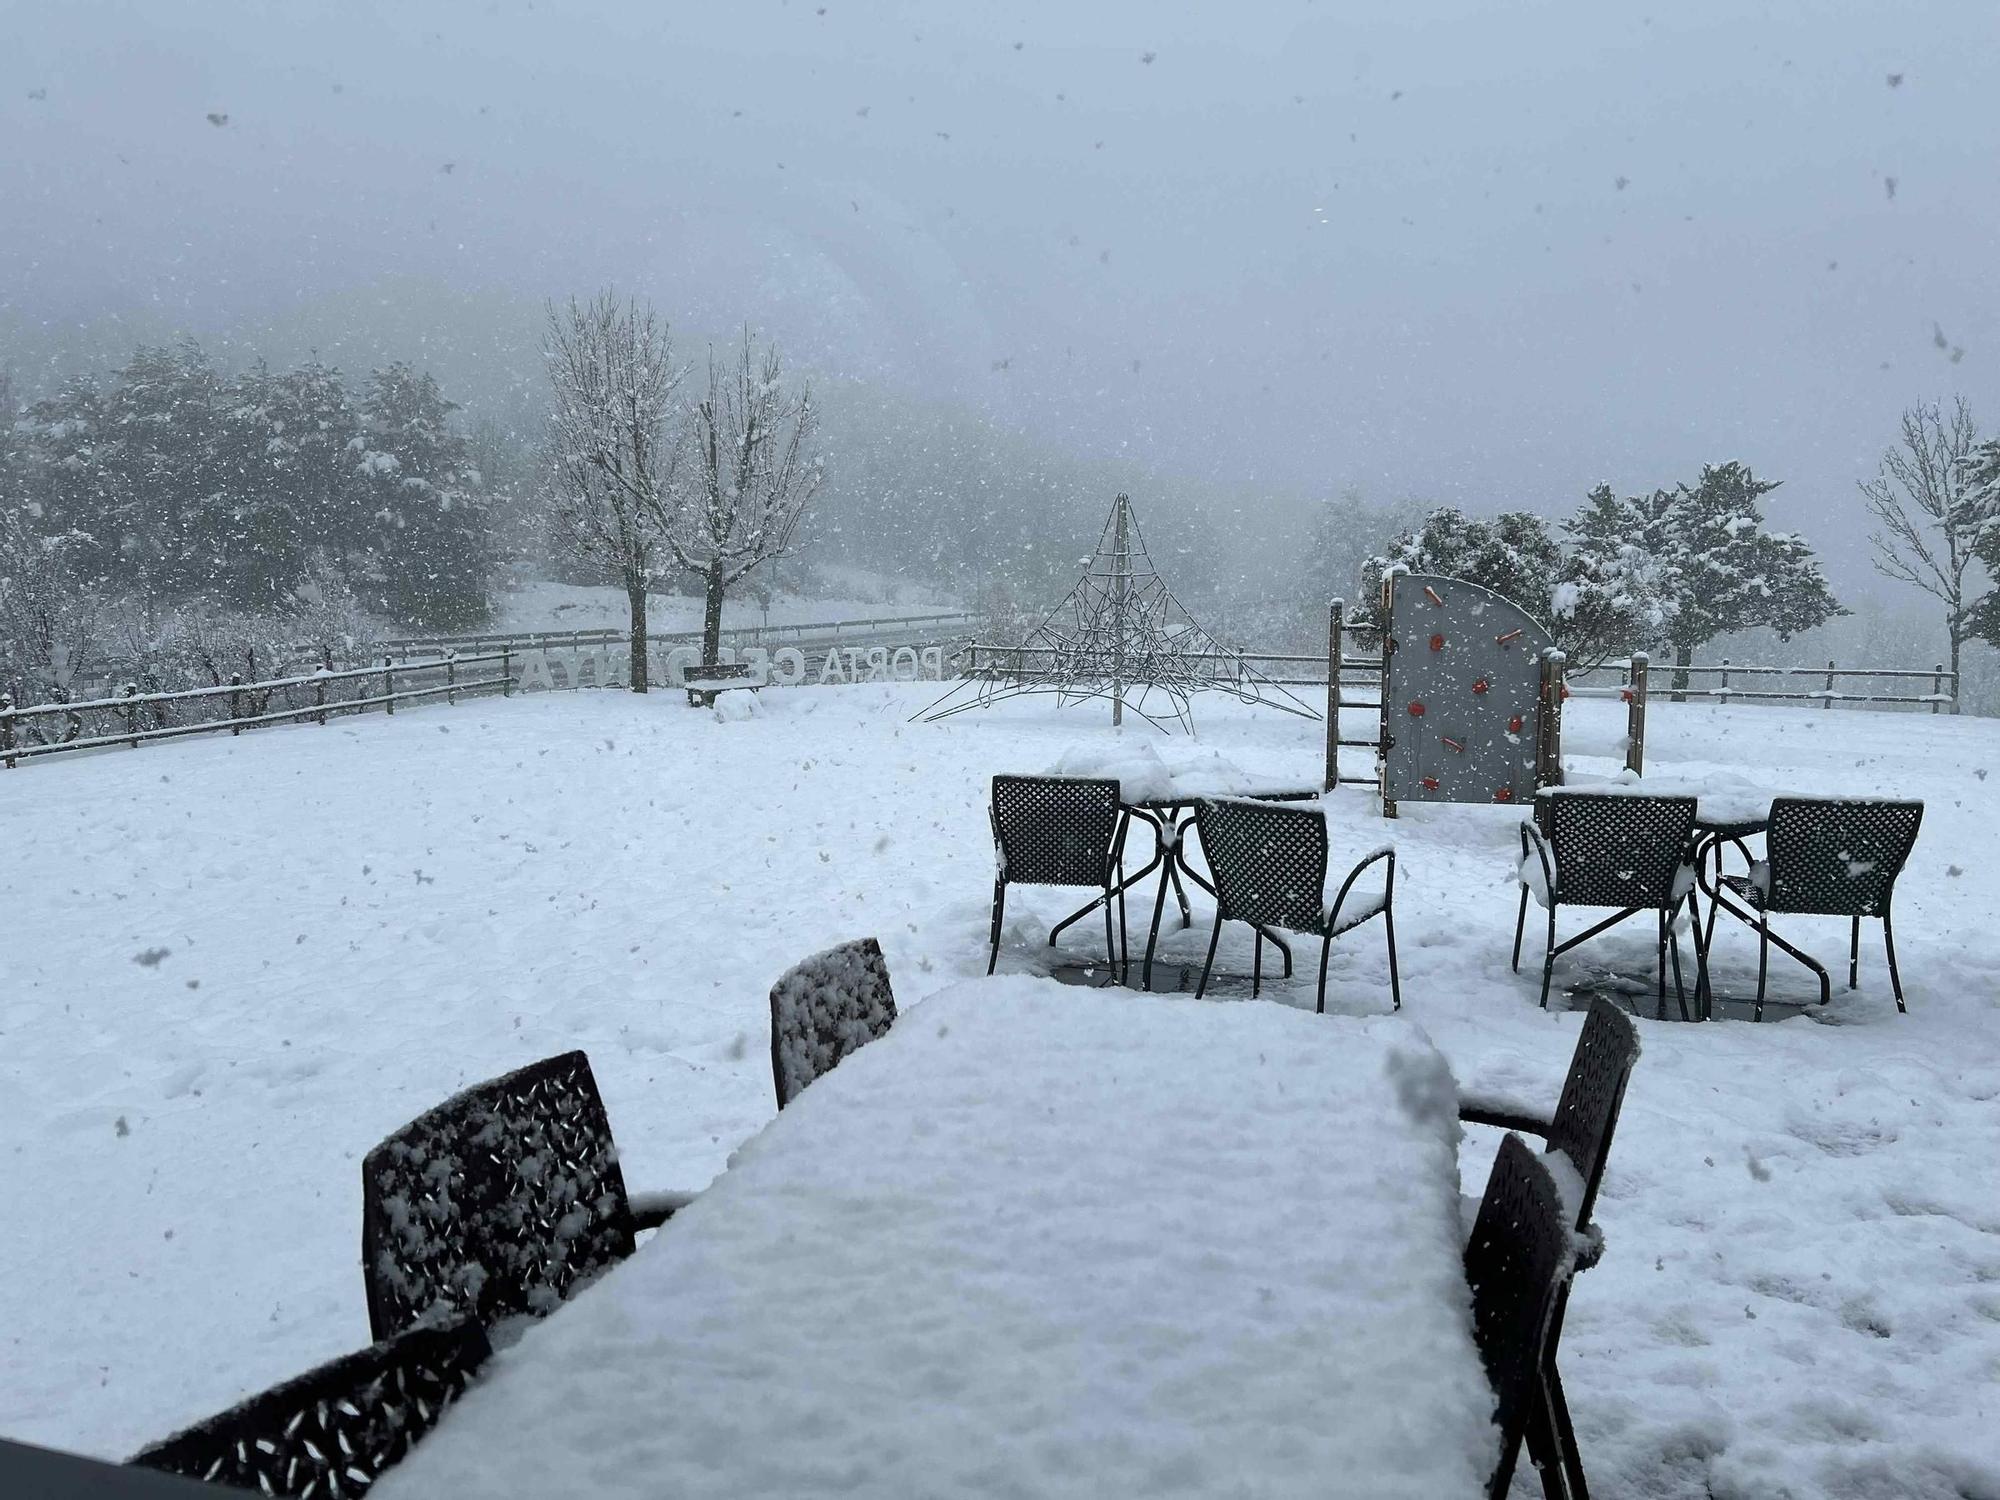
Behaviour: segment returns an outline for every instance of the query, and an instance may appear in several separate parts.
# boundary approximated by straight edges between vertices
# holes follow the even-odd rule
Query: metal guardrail
[[[767,625],[725,627],[720,634],[720,644],[735,646],[850,640],[858,633],[879,634],[886,629],[974,624],[979,618],[973,611],[959,611]],[[571,631],[550,630],[389,639],[376,644],[389,654],[436,653],[445,650],[494,648],[537,649],[616,644],[629,640],[630,630],[613,626]],[[674,644],[700,641],[705,633],[699,629],[647,631],[650,644]]]

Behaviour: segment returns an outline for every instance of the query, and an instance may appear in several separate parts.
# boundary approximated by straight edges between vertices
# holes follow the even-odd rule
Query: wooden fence
[[[1825,667],[1744,665],[1725,658],[1719,664],[1678,667],[1670,663],[1653,663],[1654,694],[1675,702],[1687,700],[1791,702],[1826,708],[1869,705],[1957,713],[1958,674],[1939,663],[1927,669],[1906,668],[1842,667],[1830,659]],[[1619,660],[1570,676],[1571,691],[1590,696],[1613,696],[1632,685],[1630,664]],[[1857,683],[1869,687],[1927,683],[1929,692],[1851,691],[1844,685]],[[1656,679],[1677,680],[1677,674],[1685,674],[1686,685],[1667,687]],[[1616,686],[1588,681],[1603,674],[1617,677]],[[1759,680],[1779,679],[1773,687],[1758,687]]]

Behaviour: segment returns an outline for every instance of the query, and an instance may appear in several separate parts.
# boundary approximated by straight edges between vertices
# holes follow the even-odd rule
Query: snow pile
[[[498,1357],[448,1420],[376,1490],[383,1496],[543,1497],[574,1492],[580,1474],[595,1496],[995,1495],[1230,1494],[1324,1496],[1347,1481],[1372,1497],[1479,1497],[1495,1451],[1491,1394],[1472,1343],[1456,1204],[1456,1097],[1446,1065],[1407,1019],[1320,1018],[1271,1004],[1217,1005],[1011,978],[963,983],[908,1009],[892,1031],[825,1076],[735,1154],[733,1168],[632,1258]]]

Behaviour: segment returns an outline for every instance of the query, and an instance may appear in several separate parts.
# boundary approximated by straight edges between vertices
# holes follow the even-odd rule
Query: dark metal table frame
[[[1707,926],[1708,944],[1712,954],[1712,936],[1716,912],[1725,912],[1812,971],[1820,980],[1822,1003],[1830,996],[1830,975],[1817,960],[1769,929],[1769,922],[1732,899],[1722,881],[1724,847],[1733,844],[1748,864],[1755,863],[1745,840],[1767,833],[1770,819],[1768,806],[1763,815],[1746,819],[1705,818],[1697,812],[1693,863],[1698,887],[1709,898],[1710,910]],[[1697,1004],[1702,1020],[1713,1020],[1713,991],[1705,966],[1697,984]],[[1713,878],[1709,872],[1711,853],[1713,857]]]
[[[1195,829],[1194,804],[1206,794],[1190,794],[1131,801],[1123,805],[1126,816],[1146,823],[1155,833],[1155,852],[1144,866],[1124,878],[1108,895],[1119,896],[1157,870],[1161,871],[1142,966],[1142,989],[1149,991],[1168,887],[1173,886],[1184,929],[1192,927],[1192,915],[1184,881],[1196,885],[1215,898],[1215,886],[1186,859],[1187,836]],[[1282,802],[1317,800],[1322,790],[1316,786],[1237,794],[1252,800]],[[1257,931],[1277,947],[1283,958],[1283,976],[1289,978],[1294,971],[1291,947],[1274,931],[1257,926]]]

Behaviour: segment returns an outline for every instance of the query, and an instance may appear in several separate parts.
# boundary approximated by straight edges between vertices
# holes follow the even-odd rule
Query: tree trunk
[[[1960,622],[1953,620],[1950,636],[1949,666],[1952,674],[1950,679],[1952,700],[1950,712],[1955,715],[1960,712],[1962,681],[1959,676],[1961,648]]]
[[[1678,641],[1675,645],[1675,668],[1670,685],[1673,690],[1670,701],[1680,703],[1686,702],[1685,691],[1689,685],[1690,678],[1687,669],[1692,663],[1693,645]]]
[[[705,581],[705,613],[702,651],[704,664],[718,661],[724,597],[724,574],[722,561],[719,557],[709,564]]]
[[[643,582],[635,584],[628,582],[627,589],[630,614],[630,664],[629,675],[631,690],[642,694],[648,692],[648,649],[647,590]]]

